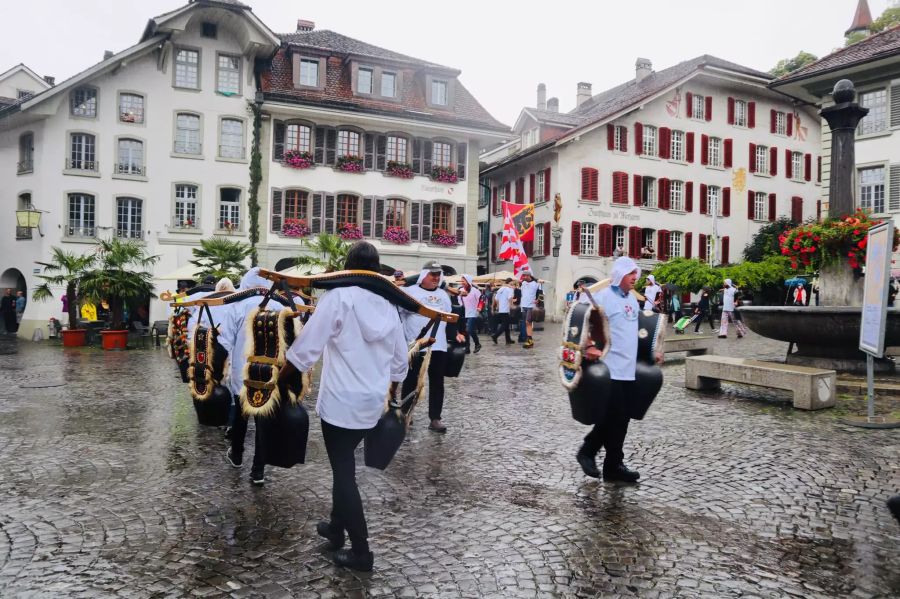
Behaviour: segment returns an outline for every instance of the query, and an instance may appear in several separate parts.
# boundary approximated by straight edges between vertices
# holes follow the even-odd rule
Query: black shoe
[[[329,542],[328,551],[335,551],[342,548],[345,543],[345,536],[343,530],[337,533],[332,530],[330,522],[326,521],[321,521],[317,523],[316,528],[318,535],[328,540]]]
[[[241,468],[242,464],[242,454],[235,455],[232,450],[232,448],[229,448],[226,453],[226,460],[229,464],[231,466],[235,468]]]
[[[473,351],[473,353],[478,354],[481,349],[481,345],[476,345]]]
[[[465,351],[465,355],[466,353],[467,355],[471,353],[471,350],[467,348]]]
[[[358,554],[349,549],[340,549],[334,556],[334,563],[339,566],[348,568],[359,571],[369,572],[373,570],[374,554],[370,551],[363,554]]]
[[[497,336],[492,335],[491,338],[493,342],[495,345],[498,344],[498,340]]]
[[[604,466],[603,473],[604,480],[609,481],[617,481],[631,483],[637,482],[640,477],[639,472],[630,470],[623,464],[618,465],[610,468]]]
[[[265,483],[265,478],[264,473],[260,472],[261,473],[255,473],[251,472],[250,479],[251,483],[255,486],[263,486]]]
[[[587,476],[595,478],[600,478],[600,473],[596,464],[595,458],[582,450],[577,453],[576,458],[584,473]]]
[[[512,340],[508,340],[504,343],[506,343],[506,345],[511,345],[516,343],[516,342]]]
[[[447,427],[442,424],[441,420],[437,420],[432,420],[428,427],[429,430],[434,432],[441,433],[447,433]]]

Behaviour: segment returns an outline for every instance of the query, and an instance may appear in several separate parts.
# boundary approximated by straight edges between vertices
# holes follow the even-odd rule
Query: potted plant
[[[338,233],[341,239],[350,241],[362,239],[363,235],[359,226],[354,223],[343,223],[339,228]]]
[[[410,240],[409,232],[401,226],[391,226],[386,229],[383,236],[384,240],[397,244],[402,245],[408,244]]]
[[[305,220],[306,219],[289,219],[284,220],[281,233],[283,236],[295,238],[305,237],[309,235],[311,231]]]
[[[431,237],[431,242],[437,245],[448,247],[456,246],[457,242],[456,237],[443,229],[433,229]]]
[[[194,259],[188,262],[197,267],[196,274],[199,280],[211,275],[217,280],[227,277],[235,283],[239,282],[241,275],[247,268],[243,262],[250,256],[251,249],[249,245],[239,241],[235,241],[222,237],[213,236],[212,238],[200,240],[200,248],[191,249]]]
[[[455,167],[451,166],[435,166],[432,168],[431,177],[433,181],[448,183],[458,183],[458,173]]]
[[[313,157],[310,152],[295,150],[287,150],[283,156],[283,164],[292,168],[301,169],[311,168],[314,164]]]
[[[135,241],[115,238],[110,240],[99,240],[96,247],[96,259],[93,267],[85,272],[81,278],[80,287],[83,295],[98,304],[104,299],[108,301],[110,308],[110,316],[109,329],[101,331],[103,349],[125,349],[128,333],[124,321],[124,309],[127,302],[153,296],[152,274],[146,270],[158,261],[159,255],[148,255],[145,246]]]
[[[340,170],[346,172],[362,173],[364,171],[363,158],[356,155],[344,155],[337,158],[335,167]]]
[[[322,233],[311,239],[305,239],[300,242],[309,247],[310,253],[299,256],[295,259],[295,266],[304,267],[310,271],[314,268],[321,268],[326,272],[332,272],[342,270],[351,245],[336,235]]]
[[[53,297],[50,286],[65,286],[65,293],[68,316],[68,329],[62,331],[63,347],[76,347],[85,345],[86,329],[78,329],[78,317],[77,294],[80,281],[84,273],[93,265],[95,258],[94,254],[80,255],[65,251],[57,247],[52,247],[52,260],[48,262],[35,262],[43,267],[45,275],[37,275],[44,282],[33,291],[33,299],[37,301],[44,301]]]
[[[387,175],[405,179],[411,179],[414,175],[411,165],[409,163],[394,161],[388,161],[386,171]]]

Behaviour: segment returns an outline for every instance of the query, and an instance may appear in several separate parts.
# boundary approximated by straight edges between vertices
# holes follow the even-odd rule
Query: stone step
[[[843,394],[855,395],[865,397],[867,393],[867,384],[866,380],[838,378],[837,383],[837,392]],[[887,396],[900,398],[900,381],[887,381],[875,379],[874,388],[876,396]]]

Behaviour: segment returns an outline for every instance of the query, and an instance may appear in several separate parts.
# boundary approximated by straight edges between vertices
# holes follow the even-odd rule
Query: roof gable
[[[43,90],[51,87],[51,85],[26,65],[21,63],[0,74],[0,83],[10,78],[17,73],[24,73],[34,80]]]

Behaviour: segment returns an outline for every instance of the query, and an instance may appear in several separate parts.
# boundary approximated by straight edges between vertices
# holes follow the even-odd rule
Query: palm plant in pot
[[[37,277],[45,282],[35,288],[32,296],[35,301],[43,301],[54,298],[50,287],[65,286],[66,305],[68,313],[68,329],[62,331],[63,347],[76,347],[85,345],[86,330],[78,328],[78,316],[77,295],[80,282],[85,272],[92,267],[96,258],[94,254],[79,255],[54,246],[51,253],[53,258],[48,262],[35,262],[43,267],[44,274]]]
[[[80,283],[81,294],[98,304],[104,299],[108,301],[110,308],[110,318],[109,329],[101,331],[104,349],[125,349],[128,333],[124,321],[124,309],[127,302],[156,296],[153,293],[152,274],[146,270],[158,261],[159,256],[147,254],[146,248],[141,244],[132,240],[122,240],[115,238],[110,240],[99,240],[96,247],[96,260],[94,266],[83,274]]]
[[[192,249],[193,259],[188,262],[197,267],[196,276],[201,279],[207,276],[212,276],[217,280],[226,277],[236,284],[240,281],[241,275],[247,268],[243,262],[250,256],[251,248],[248,244],[216,236],[200,241],[200,247]]]

